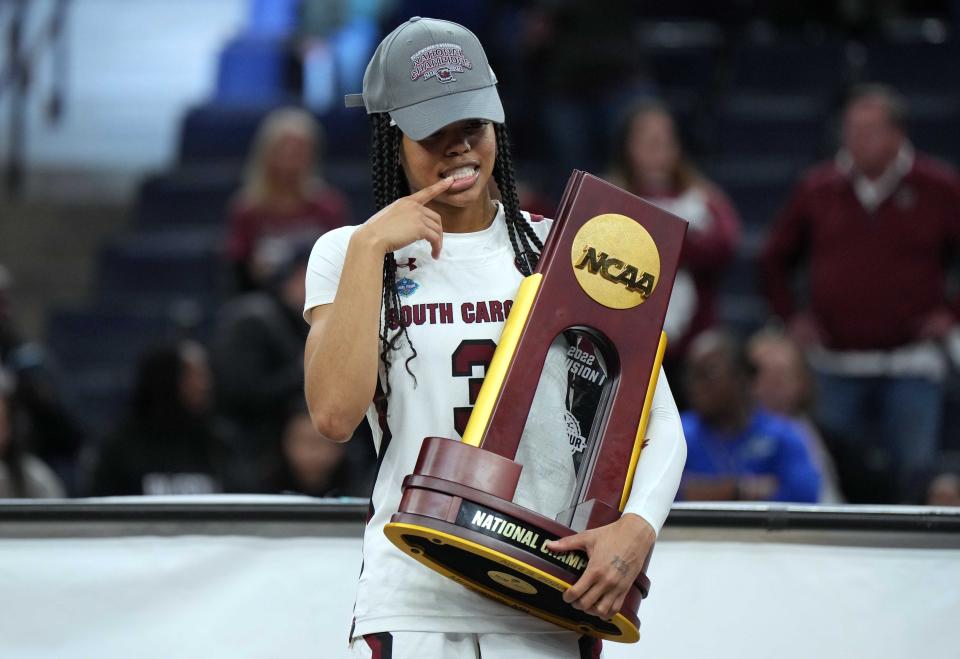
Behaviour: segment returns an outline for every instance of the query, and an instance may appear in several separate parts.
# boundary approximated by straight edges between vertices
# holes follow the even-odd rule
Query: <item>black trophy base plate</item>
[[[562,595],[576,580],[576,575],[571,574],[569,580],[559,577],[535,555],[526,556],[514,546],[435,518],[398,512],[384,528],[386,536],[402,551],[424,565],[472,590],[506,605],[575,632],[616,642],[633,643],[639,639],[639,624],[635,617],[619,612],[610,620],[604,620],[575,609],[562,599]]]

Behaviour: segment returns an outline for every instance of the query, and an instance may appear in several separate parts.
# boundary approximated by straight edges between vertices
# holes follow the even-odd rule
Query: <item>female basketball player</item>
[[[357,657],[598,657],[599,643],[486,599],[416,563],[393,546],[381,531],[399,505],[402,479],[412,471],[424,436],[456,437],[470,404],[468,392],[473,365],[489,361],[521,278],[532,273],[551,223],[520,211],[503,111],[485,53],[474,35],[460,25],[438,20],[412,18],[382,40],[364,75],[362,101],[372,121],[373,189],[378,212],[359,227],[344,227],[325,234],[315,245],[308,271],[305,317],[311,325],[305,352],[306,394],[315,428],[333,441],[346,441],[366,413],[377,445],[379,465],[364,542],[364,559],[357,595],[350,647]],[[554,542],[553,551],[584,550],[590,558],[586,571],[564,597],[576,607],[606,619],[617,611],[651,548],[677,490],[685,452],[679,417],[668,384],[660,373],[648,433],[650,444],[643,452],[624,515],[615,523]],[[539,495],[534,487],[526,504],[535,507]],[[490,193],[491,177],[499,190],[499,202]]]

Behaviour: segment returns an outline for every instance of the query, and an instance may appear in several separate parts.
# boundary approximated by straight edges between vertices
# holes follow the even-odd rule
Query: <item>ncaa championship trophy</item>
[[[414,473],[405,478],[401,505],[384,532],[395,545],[422,564],[478,593],[576,632],[619,642],[635,642],[639,637],[638,607],[650,588],[645,566],[613,618],[606,621],[574,608],[562,600],[562,593],[575,583],[586,567],[587,556],[579,551],[557,555],[545,549],[545,542],[617,521],[626,502],[645,438],[646,426],[666,342],[662,329],[687,223],[599,178],[574,170],[535,273],[523,280],[460,443],[436,436],[424,439]],[[549,487],[559,481],[565,485],[547,515],[516,503],[522,471],[527,469],[526,477]],[[551,437],[563,449],[551,451],[534,442],[523,464],[515,462],[521,442],[538,435]],[[554,394],[553,415],[539,412],[540,403]],[[545,377],[550,363],[561,376]]]

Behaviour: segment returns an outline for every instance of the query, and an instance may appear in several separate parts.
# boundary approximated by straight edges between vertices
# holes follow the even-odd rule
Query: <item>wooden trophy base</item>
[[[522,466],[499,455],[465,444],[440,437],[425,438],[415,471],[404,480],[404,493],[398,512],[385,527],[385,534],[398,548],[422,564],[480,594],[578,633],[629,644],[639,639],[638,607],[650,588],[644,573],[633,583],[619,612],[606,621],[574,608],[562,600],[562,594],[576,582],[586,568],[587,556],[581,552],[554,554],[546,551],[543,543],[573,534],[575,530],[511,502]]]

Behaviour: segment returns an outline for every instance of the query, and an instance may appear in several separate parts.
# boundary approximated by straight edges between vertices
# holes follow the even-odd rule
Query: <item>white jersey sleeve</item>
[[[305,283],[306,287],[305,305],[303,312],[304,319],[309,323],[309,313],[314,307],[332,303],[336,295],[349,241],[358,226],[345,226],[326,232],[317,240],[312,250],[308,263]]]
[[[624,508],[624,512],[634,513],[646,520],[658,535],[668,514],[679,487],[687,450],[679,413],[665,374],[661,367],[652,403],[646,436],[650,441],[642,451],[636,469],[631,490]]]

